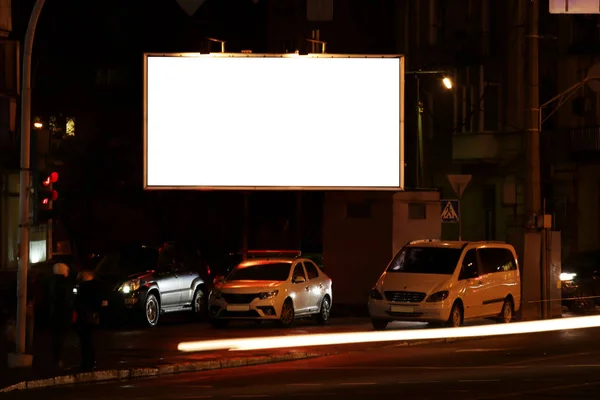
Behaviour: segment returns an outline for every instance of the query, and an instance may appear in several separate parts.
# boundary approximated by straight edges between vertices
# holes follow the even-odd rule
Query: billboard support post
[[[250,193],[247,191],[243,191],[243,221],[242,244],[242,259],[246,261],[248,254],[248,248],[249,226],[249,197]]]

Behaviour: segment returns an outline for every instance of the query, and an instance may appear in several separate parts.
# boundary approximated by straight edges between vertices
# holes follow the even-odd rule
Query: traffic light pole
[[[45,0],[36,0],[29,21],[23,45],[22,74],[21,101],[21,119],[20,123],[21,135],[21,145],[19,209],[19,258],[17,288],[16,348],[14,353],[8,355],[8,362],[10,367],[23,367],[30,366],[32,362],[32,357],[26,354],[27,287],[29,262],[29,223],[31,184],[30,152],[31,142],[31,61],[34,35],[38,20]]]

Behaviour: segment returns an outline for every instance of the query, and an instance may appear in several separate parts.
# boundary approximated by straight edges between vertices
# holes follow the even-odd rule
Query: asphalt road
[[[401,347],[391,344],[366,351],[353,351],[333,356],[276,364],[168,376],[148,379],[32,390],[8,393],[5,399],[93,399],[126,398],[131,400],[154,399],[288,398],[343,399],[415,398],[423,399],[597,399],[600,388],[600,328],[496,338],[492,337],[435,345]]]

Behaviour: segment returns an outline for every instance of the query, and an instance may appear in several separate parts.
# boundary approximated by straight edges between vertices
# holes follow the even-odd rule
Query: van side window
[[[478,269],[477,264],[476,249],[471,249],[465,254],[461,268],[461,271],[459,276],[459,280],[463,280],[470,279],[474,278],[478,276]]]
[[[516,263],[512,253],[510,250],[502,248],[481,248],[479,252],[481,262],[481,266],[484,274],[500,272],[506,272],[516,270]]]

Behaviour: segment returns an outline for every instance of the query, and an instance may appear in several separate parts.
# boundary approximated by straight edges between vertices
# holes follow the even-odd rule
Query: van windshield
[[[388,267],[387,272],[394,273],[407,273],[430,274],[449,275],[453,274],[457,266],[462,250],[463,249],[432,247],[405,247],[396,255]]]

